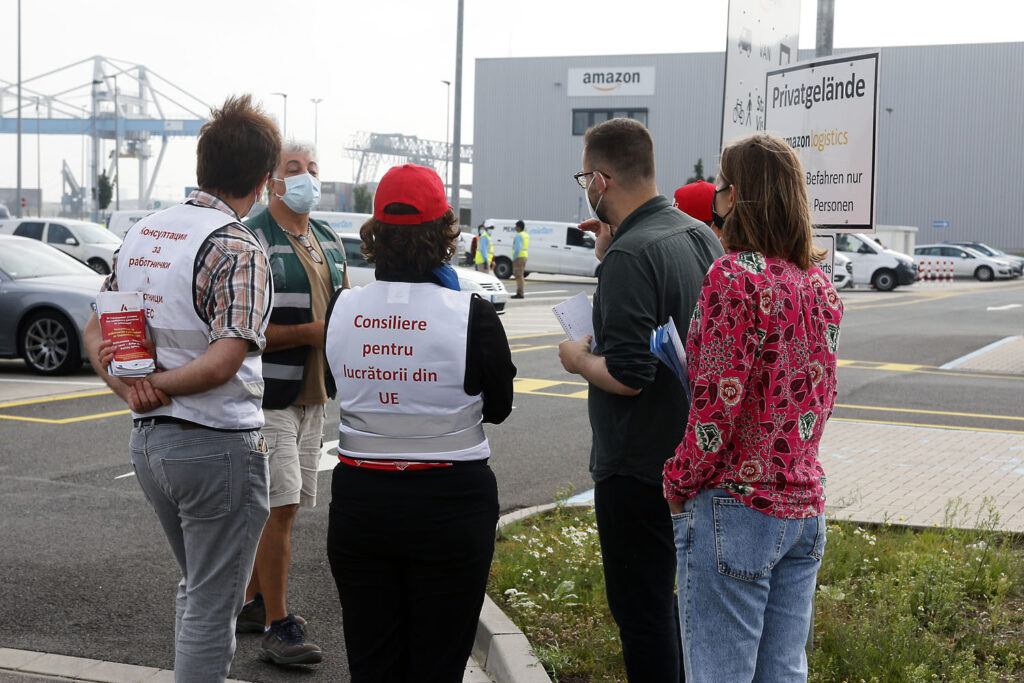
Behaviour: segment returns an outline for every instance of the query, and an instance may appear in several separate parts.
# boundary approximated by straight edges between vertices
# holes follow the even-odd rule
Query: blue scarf
[[[454,268],[446,263],[433,269],[432,273],[438,280],[442,286],[455,291],[460,291],[459,280],[458,275]]]

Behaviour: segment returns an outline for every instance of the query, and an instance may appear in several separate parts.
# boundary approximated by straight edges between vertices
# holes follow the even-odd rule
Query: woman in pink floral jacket
[[[830,281],[815,264],[823,255],[813,247],[808,201],[799,157],[782,139],[762,134],[742,139],[723,149],[712,212],[727,253],[709,269],[689,329],[686,347],[693,400],[684,439],[664,468],[664,492],[673,514],[677,552],[679,609],[687,681],[802,681],[807,675],[804,647],[809,627],[816,576],[825,545],[824,473],[818,459],[818,445],[836,395],[837,346],[843,305]]]

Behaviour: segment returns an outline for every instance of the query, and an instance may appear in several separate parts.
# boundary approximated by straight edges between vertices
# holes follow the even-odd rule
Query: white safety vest
[[[326,355],[336,383],[341,412],[338,452],[350,458],[422,461],[468,461],[488,458],[490,451],[482,426],[482,396],[466,394],[464,386],[471,295],[432,284],[376,281],[358,289],[342,291],[327,322]]]
[[[215,230],[237,221],[220,210],[184,204],[180,204],[140,220],[126,234],[117,259],[117,286],[120,291],[139,291],[143,293],[148,334],[156,344],[157,367],[167,370],[179,367],[202,355],[209,347],[210,326],[196,313],[193,293],[194,265],[200,246]],[[254,351],[247,355],[238,373],[225,384],[202,393],[171,397],[171,404],[134,417],[170,416],[218,429],[259,429],[264,423],[262,408],[263,384],[260,352]],[[270,317],[265,315],[261,335]]]

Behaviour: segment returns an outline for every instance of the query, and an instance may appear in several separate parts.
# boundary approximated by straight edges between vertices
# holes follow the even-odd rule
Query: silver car
[[[54,248],[32,239],[0,234],[0,358],[22,357],[34,372],[49,375],[68,374],[78,369],[86,358],[82,334],[85,325],[94,310],[96,296],[105,278],[86,265]]]

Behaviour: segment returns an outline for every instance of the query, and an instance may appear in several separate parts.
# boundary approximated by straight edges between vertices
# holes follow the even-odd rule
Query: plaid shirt
[[[202,320],[210,326],[210,342],[223,338],[243,338],[261,350],[265,345],[265,338],[260,332],[264,318],[270,314],[271,296],[271,282],[268,260],[260,244],[251,231],[237,221],[216,230],[209,236],[198,251],[193,279],[193,299]],[[237,219],[237,213],[227,204],[212,194],[196,190],[191,193],[186,203],[197,206],[217,209]],[[117,291],[116,273],[118,253],[115,253],[110,274],[102,287],[102,291]]]

